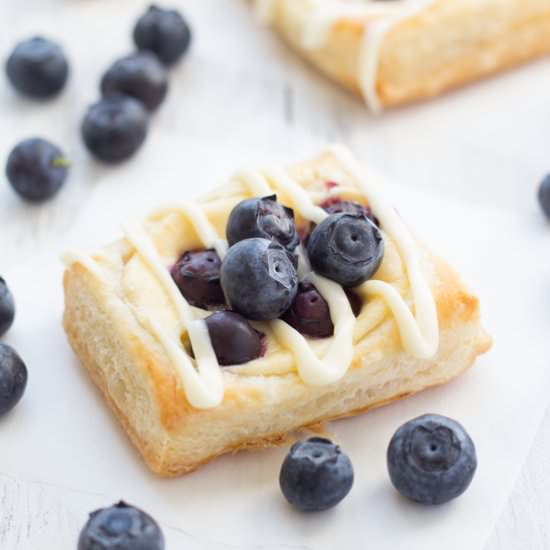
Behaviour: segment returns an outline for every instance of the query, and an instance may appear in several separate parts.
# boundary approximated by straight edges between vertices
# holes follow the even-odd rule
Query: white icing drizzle
[[[404,5],[402,11],[386,18],[382,18],[368,25],[361,40],[359,56],[358,78],[362,93],[369,110],[374,113],[380,113],[383,109],[377,90],[377,83],[381,51],[383,42],[385,37],[396,24],[419,13],[436,0],[411,0]]]
[[[179,322],[177,333],[171,334],[157,321],[135,307],[132,308],[138,321],[159,341],[179,374],[186,397],[191,405],[200,409],[215,408],[224,398],[224,377],[213,350],[205,321],[195,318],[194,310],[181,294],[161,260],[153,242],[142,224],[130,223],[125,226],[125,236],[145,265],[159,282],[174,306]],[[388,235],[394,240],[406,267],[415,308],[416,319],[397,290],[387,283],[377,280],[366,281],[361,289],[364,293],[380,295],[396,318],[404,348],[415,357],[430,357],[436,352],[438,345],[438,327],[435,303],[429,287],[421,270],[416,244],[401,219],[386,201],[378,186],[383,180],[364,171],[347,150],[337,146],[331,149],[343,166],[356,181]],[[301,244],[298,248],[300,278],[307,277],[328,303],[335,330],[322,358],[318,358],[305,337],[280,319],[269,323],[275,337],[293,354],[299,375],[306,384],[318,386],[335,382],[345,374],[353,359],[353,334],[356,321],[344,290],[336,283],[312,272]],[[284,170],[274,169],[261,172],[253,168],[239,171],[234,178],[242,180],[253,195],[268,195],[274,193],[268,179],[290,199],[292,207],[305,219],[319,223],[328,215],[323,209],[315,205],[306,191],[289,177]],[[215,248],[222,257],[228,245],[219,236],[198,203],[186,202],[177,206],[157,211],[154,217],[177,211],[191,223],[203,245],[208,248]],[[66,263],[79,262],[100,278],[102,273],[92,257],[79,252],[70,252],[63,257]],[[187,331],[196,359],[195,365],[181,344],[181,334]]]
[[[299,244],[295,250],[295,253],[298,259],[298,276],[301,281],[311,272],[311,268],[308,256],[306,251],[303,245]]]
[[[439,343],[439,331],[437,311],[433,295],[421,267],[417,245],[404,223],[393,207],[386,202],[382,188],[385,178],[372,172],[368,173],[353,157],[348,150],[340,146],[333,146],[331,150],[359,184],[386,233],[394,240],[404,263],[408,276],[416,314],[416,319],[400,295],[392,286],[382,281],[370,280],[362,285],[367,294],[376,294],[382,297],[392,312],[398,325],[404,348],[415,357],[428,358],[436,353]]]
[[[402,9],[402,2],[395,0],[386,2],[382,1],[378,2],[352,3],[336,2],[325,1],[324,3],[318,2],[304,27],[302,38],[302,44],[305,49],[316,49],[322,47],[326,42],[329,36],[332,25],[339,20],[343,18],[348,18],[381,17],[394,15]]]
[[[288,176],[284,170],[276,168],[264,170],[264,174],[290,197],[292,198],[292,206],[295,211],[300,213],[302,217],[317,224],[327,217],[327,213],[320,207],[314,204],[311,200],[304,188],[297,184]]]
[[[239,180],[245,183],[252,195],[255,196],[262,197],[271,195],[273,191],[269,185],[263,174],[256,169],[250,168],[244,168],[235,173],[233,179]]]
[[[311,272],[308,278],[327,302],[334,326],[334,333],[329,346],[322,359],[318,358],[302,334],[283,321],[279,320],[272,321],[272,327],[277,339],[290,349],[294,357],[299,375],[306,384],[314,386],[326,385],[337,381],[346,373],[353,359],[353,328],[355,324],[355,318],[347,297],[342,287],[336,283]]]
[[[208,330],[204,321],[193,319],[193,313],[191,307],[179,291],[168,271],[159,260],[158,254],[151,240],[140,224],[128,224],[125,228],[125,236],[164,289],[171,300],[178,314],[181,331],[187,330],[191,344],[195,353],[197,370],[183,348],[178,334],[177,340],[167,335],[161,326],[152,319],[140,315],[140,321],[150,328],[162,345],[173,363],[180,373],[184,390],[189,403],[196,408],[205,409],[214,407],[222,403],[224,392],[224,383],[223,374],[219,366],[209,337]]]
[[[436,0],[422,0],[364,1],[344,2],[340,0],[312,0],[307,4],[312,8],[303,26],[301,40],[303,48],[314,50],[321,47],[327,42],[333,24],[344,18],[358,19],[368,17],[373,19],[365,27],[360,46],[358,69],[358,79],[363,96],[368,107],[372,112],[381,112],[382,106],[376,89],[381,49],[384,38],[391,28],[401,21],[413,16],[421,11]],[[255,10],[261,20],[265,23],[271,22],[274,15],[275,4],[282,0],[255,0]],[[296,2],[300,0],[285,0],[289,2]]]
[[[228,243],[224,240],[219,238],[216,232],[200,205],[191,201],[186,201],[178,205],[156,210],[152,215],[157,216],[165,215],[170,212],[177,212],[190,222],[196,232],[199,239],[206,249],[214,249],[222,260],[228,250]]]
[[[77,250],[72,250],[65,252],[61,255],[61,259],[65,266],[69,266],[76,263],[80,264],[97,277],[101,279],[101,271],[97,264],[94,260],[90,255]]]

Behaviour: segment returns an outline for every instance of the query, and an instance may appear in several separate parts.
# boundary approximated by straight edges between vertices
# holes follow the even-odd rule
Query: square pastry
[[[373,111],[439,95],[445,91],[530,60],[550,52],[550,2],[546,0],[253,0],[259,17],[274,27],[297,50],[325,73],[352,91],[362,95]]]
[[[334,145],[312,159],[287,168],[242,169],[222,187],[197,201],[178,202],[124,228],[124,238],[94,253],[72,252],[66,256],[64,329],[75,352],[152,471],[169,477],[183,474],[221,454],[247,448],[257,448],[282,443],[294,429],[360,413],[449,380],[466,370],[492,342],[480,324],[478,301],[449,266],[416,240],[386,197],[384,179],[359,164],[346,149]]]

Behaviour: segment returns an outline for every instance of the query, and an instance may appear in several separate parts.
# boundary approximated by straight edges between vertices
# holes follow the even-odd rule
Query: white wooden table
[[[550,66],[546,61],[488,83],[478,100],[475,90],[468,90],[430,105],[404,110],[374,119],[367,114],[361,102],[324,80],[285,49],[276,39],[255,25],[243,3],[223,0],[181,1],[193,22],[197,44],[185,64],[174,72],[171,96],[153,124],[155,128],[226,144],[237,134],[249,140],[252,149],[256,139],[271,140],[269,122],[275,120],[287,126],[289,132],[306,130],[328,141],[342,141],[356,148],[369,149],[380,167],[402,180],[439,194],[445,194],[466,201],[482,202],[535,215],[533,196],[537,181],[550,166],[548,131],[550,127],[550,102],[544,111],[540,105],[526,105],[522,117],[540,119],[540,131],[522,136],[515,120],[503,121],[502,140],[479,151],[460,136],[441,142],[435,122],[438,111],[455,108],[461,94],[473,101],[487,101],[492,93],[509,93],[527,72],[546,74]],[[69,229],[92,192],[94,179],[103,171],[89,161],[78,140],[77,126],[81,103],[72,99],[77,91],[83,96],[82,104],[94,97],[95,89],[77,83],[68,96],[59,99],[67,113],[59,128],[45,128],[45,135],[54,135],[72,156],[75,165],[69,185],[54,202],[37,208],[22,204],[0,179],[0,273],[6,272],[61,238]],[[73,549],[78,532],[87,513],[105,501],[98,495],[75,492],[39,482],[25,482],[0,475],[0,548],[7,550]],[[550,547],[550,482],[547,473],[547,457],[550,452],[550,414],[547,414],[517,485],[486,550],[542,550]],[[109,0],[20,0],[13,2],[3,1],[0,10],[0,21],[24,32],[29,28],[28,19],[40,14],[54,22],[60,13],[81,9],[83,14],[93,14],[95,4],[104,9]],[[27,119],[39,110],[15,99],[6,87],[0,94],[0,120],[18,108],[22,123],[19,135],[0,135],[0,160],[25,131],[39,131]],[[96,82],[99,69],[128,46],[126,37],[117,40],[112,54],[91,56],[89,72],[77,66],[74,77]],[[127,8],[128,20],[105,20],[106,33],[128,33],[133,16],[139,13],[141,1],[116,0],[118,10]],[[187,534],[164,525],[170,548],[192,548],[192,541]],[[449,155],[449,174],[431,174],[429,161],[432,154]],[[83,15],[81,31],[93,51],[98,25]],[[426,142],[426,156],[407,159],[407,142],[412,139]],[[500,154],[516,155],[506,174],[491,177]],[[0,38],[1,55],[8,53],[13,41],[4,36]],[[406,129],[396,141],[391,127],[404,121]],[[483,132],[482,121],[470,120],[471,133]]]

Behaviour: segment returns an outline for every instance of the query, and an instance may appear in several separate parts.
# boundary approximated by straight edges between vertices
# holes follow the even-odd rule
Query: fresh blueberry
[[[28,375],[26,366],[21,358],[14,349],[7,345],[0,343],[0,415],[5,414],[15,407],[20,400],[26,388]]]
[[[378,221],[375,217],[371,209],[367,206],[354,201],[344,200],[337,198],[330,198],[321,204],[321,206],[328,214],[347,213],[354,215],[363,216],[367,217],[377,225],[379,225]]]
[[[278,318],[289,308],[297,292],[298,280],[294,257],[283,247],[277,243],[262,238],[251,238],[239,242],[230,248],[222,264],[221,271],[221,284],[227,303],[232,309],[253,320],[269,320]]]
[[[334,332],[334,327],[331,319],[329,307],[327,303],[318,291],[315,286],[308,282],[300,282],[296,296],[290,308],[283,314],[282,319],[302,334],[314,338],[324,338],[332,336]],[[356,294],[346,289],[346,294],[353,312],[357,318],[361,310],[362,304],[361,298]]]
[[[202,308],[206,308],[219,305],[224,303],[224,297],[220,283],[220,273],[221,261],[215,250],[201,250],[197,251],[186,251],[172,268],[171,273],[173,279],[182,294],[191,305]]]
[[[208,328],[212,345],[220,365],[236,365],[248,362],[261,356],[262,352],[262,334],[254,329],[244,317],[237,313],[229,311],[218,311],[209,316],[205,321]]]
[[[15,315],[15,304],[13,296],[4,279],[0,276],[0,337],[2,337],[11,327],[13,323]]]
[[[337,446],[327,439],[317,437],[293,444],[281,467],[279,480],[281,489],[287,501],[302,511],[322,511],[334,507],[350,492],[354,479],[354,474],[351,462],[347,455]]]
[[[334,331],[334,327],[331,319],[329,307],[327,303],[315,287],[310,282],[300,282],[296,296],[291,306],[283,315],[282,319],[301,333],[308,336],[316,338],[324,338],[332,336]]]
[[[7,75],[11,83],[19,92],[36,99],[48,99],[59,93],[63,88],[67,80],[69,72],[69,66],[62,48],[56,43],[41,37],[35,37],[17,44],[7,61],[6,68]]]
[[[387,461],[390,478],[397,491],[411,500],[422,504],[435,505],[445,503],[461,495],[470,485],[477,467],[476,451],[473,441],[463,427],[452,419],[440,415],[426,414],[410,421],[400,427],[391,440],[387,453]]]
[[[144,142],[148,131],[148,113],[140,102],[127,96],[115,96],[104,98],[90,107],[87,112],[82,123],[81,131],[84,142],[90,152],[98,159],[106,163],[116,163],[124,161],[137,152]]]
[[[62,151],[56,146],[41,138],[31,138],[23,141],[14,147],[8,158],[6,169],[7,177],[12,187],[21,197],[30,202],[41,202],[54,196],[61,188],[67,179],[69,166],[69,161]]]
[[[226,236],[230,246],[242,240],[255,237],[274,240],[292,252],[299,243],[299,236],[295,228],[293,211],[279,204],[275,195],[265,197],[243,200],[234,207],[229,216],[226,229]]]
[[[192,39],[191,29],[180,13],[174,10],[163,9],[153,5],[149,7],[148,11],[140,17],[135,26],[133,33],[134,41],[138,49],[151,51],[167,66],[173,65],[183,56],[188,49]]]
[[[91,513],[88,521],[85,525],[80,534],[78,545],[78,550],[164,550],[165,546],[164,538],[161,529],[155,520],[143,511],[121,501],[117,504],[107,508],[100,509]]]
[[[319,274],[333,280],[346,287],[355,287],[373,276],[383,259],[384,247],[382,236],[378,228],[366,216],[358,216],[346,213],[332,214],[326,218],[314,229],[309,238],[307,247],[312,268]]]
[[[104,75],[101,82],[101,91],[104,97],[108,97],[116,95],[125,95],[130,96],[142,102],[149,111],[156,110],[165,99],[168,89],[168,76],[165,68],[155,56],[148,52],[140,52],[122,58],[114,62]]]
[[[550,220],[550,173],[541,181],[538,191],[538,197],[539,203],[546,217]]]

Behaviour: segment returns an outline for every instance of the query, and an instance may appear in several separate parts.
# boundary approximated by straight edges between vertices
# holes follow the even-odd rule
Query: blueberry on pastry
[[[344,213],[330,215],[314,229],[309,238],[307,248],[311,265],[315,272],[337,282],[344,287],[355,287],[371,278],[381,264],[384,252],[384,243],[379,230],[366,216]]]
[[[93,254],[76,251],[66,256],[64,327],[73,348],[152,470],[164,476],[182,475],[223,453],[284,442],[288,434],[307,425],[356,414],[448,381],[466,370],[492,343],[481,325],[478,300],[444,261],[417,242],[384,193],[386,181],[358,163],[345,148],[331,147],[312,159],[285,169],[246,169],[235,174],[226,185],[199,200],[179,202],[125,226],[123,239]],[[301,244],[292,252],[276,239],[279,228],[291,228],[289,220],[268,209],[267,219],[252,218],[271,238],[243,235],[231,246],[225,240],[229,219],[243,200],[258,205],[273,195],[293,213],[298,227],[316,226],[307,249]],[[226,303],[223,310],[213,313],[204,296],[210,296],[209,273],[203,262],[212,263],[215,282],[218,255],[219,276]],[[380,230],[363,211],[329,213],[321,206],[336,196],[369,207],[380,223]],[[173,270],[182,258],[182,251],[203,251],[186,259],[194,271],[188,281]],[[337,191],[321,184],[339,173]],[[320,507],[328,503],[318,495],[313,495]]]
[[[296,296],[291,306],[282,317],[282,319],[297,330],[302,334],[315,338],[326,338],[332,336],[334,332],[334,326],[331,319],[328,305],[317,289],[311,283],[305,282],[299,283]]]
[[[234,312],[228,311],[220,311],[214,313],[205,319],[211,342],[219,364],[223,366],[243,364],[258,358],[262,355],[262,334],[253,328],[245,317]]]
[[[256,237],[273,240],[291,251],[295,249],[299,242],[299,238],[296,229],[292,210],[278,203],[276,195],[245,200],[237,204],[230,214],[227,224],[226,235],[228,243],[232,245],[244,239]]]
[[[375,225],[379,225],[371,210],[367,205],[361,204],[355,201],[347,200],[343,200],[337,197],[332,197],[322,203],[321,206],[328,214],[349,213],[348,214],[363,216],[369,218]]]
[[[200,250],[198,251],[186,251],[171,269],[172,278],[182,294],[190,304],[197,307],[206,308],[218,306],[224,304],[225,300],[220,282],[220,275],[221,261],[215,250]]]
[[[230,248],[222,264],[221,271],[221,285],[229,306],[249,319],[256,320],[271,320],[280,317],[290,306],[297,292],[298,278],[293,259],[289,252],[282,246],[266,239],[258,238],[250,238],[239,242]]]

